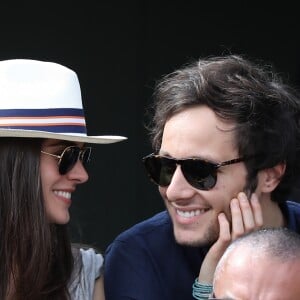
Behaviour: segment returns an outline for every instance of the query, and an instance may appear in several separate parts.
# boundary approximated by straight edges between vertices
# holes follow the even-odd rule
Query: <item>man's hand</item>
[[[211,246],[201,266],[198,281],[203,283],[212,284],[214,272],[217,264],[226,249],[231,242],[237,238],[247,233],[260,229],[263,225],[263,219],[261,206],[257,197],[253,192],[249,201],[244,192],[240,192],[237,197],[232,199],[230,203],[231,218],[232,218],[230,227],[230,223],[226,217],[225,213],[221,212],[218,216],[219,228],[219,239]]]

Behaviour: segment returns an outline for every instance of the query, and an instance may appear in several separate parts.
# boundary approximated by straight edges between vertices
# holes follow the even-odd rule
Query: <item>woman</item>
[[[12,300],[59,299],[104,299],[102,268],[103,257],[93,249],[84,249],[71,244],[68,234],[67,225],[70,219],[69,210],[71,203],[71,196],[78,186],[89,179],[84,165],[90,160],[91,148],[84,145],[88,143],[110,143],[120,141],[125,138],[117,136],[87,136],[78,77],[72,70],[58,64],[33,60],[15,59],[0,62],[0,162],[1,166],[0,185],[0,229],[1,233],[0,252],[0,299]]]

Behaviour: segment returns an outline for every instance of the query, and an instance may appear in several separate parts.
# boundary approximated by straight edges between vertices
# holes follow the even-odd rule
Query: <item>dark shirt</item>
[[[205,248],[188,247],[177,244],[174,238],[171,220],[167,212],[165,211],[157,214],[151,218],[137,224],[120,234],[107,249],[105,254],[104,279],[106,296],[106,300],[121,300],[125,299],[146,300],[195,300],[192,296],[192,285],[199,273],[200,267],[207,251]],[[290,202],[281,205],[282,211],[286,218],[288,228],[300,233],[300,203]]]

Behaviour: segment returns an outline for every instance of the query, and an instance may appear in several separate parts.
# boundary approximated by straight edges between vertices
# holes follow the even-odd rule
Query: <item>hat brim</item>
[[[56,139],[70,141],[87,143],[100,144],[107,144],[119,142],[127,139],[126,137],[120,136],[111,135],[95,136],[78,135],[65,133],[57,133],[41,131],[32,130],[12,129],[0,129],[0,137],[8,137],[31,138],[43,138]]]

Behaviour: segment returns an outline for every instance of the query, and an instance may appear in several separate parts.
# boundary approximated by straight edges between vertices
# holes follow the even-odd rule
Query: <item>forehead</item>
[[[169,152],[171,150],[178,152],[174,156],[178,157],[193,156],[201,156],[209,158],[227,157],[232,157],[233,153],[237,153],[235,142],[235,125],[233,122],[221,120],[211,109],[206,106],[198,106],[196,107],[188,108],[174,115],[166,122],[163,133],[161,151]]]

